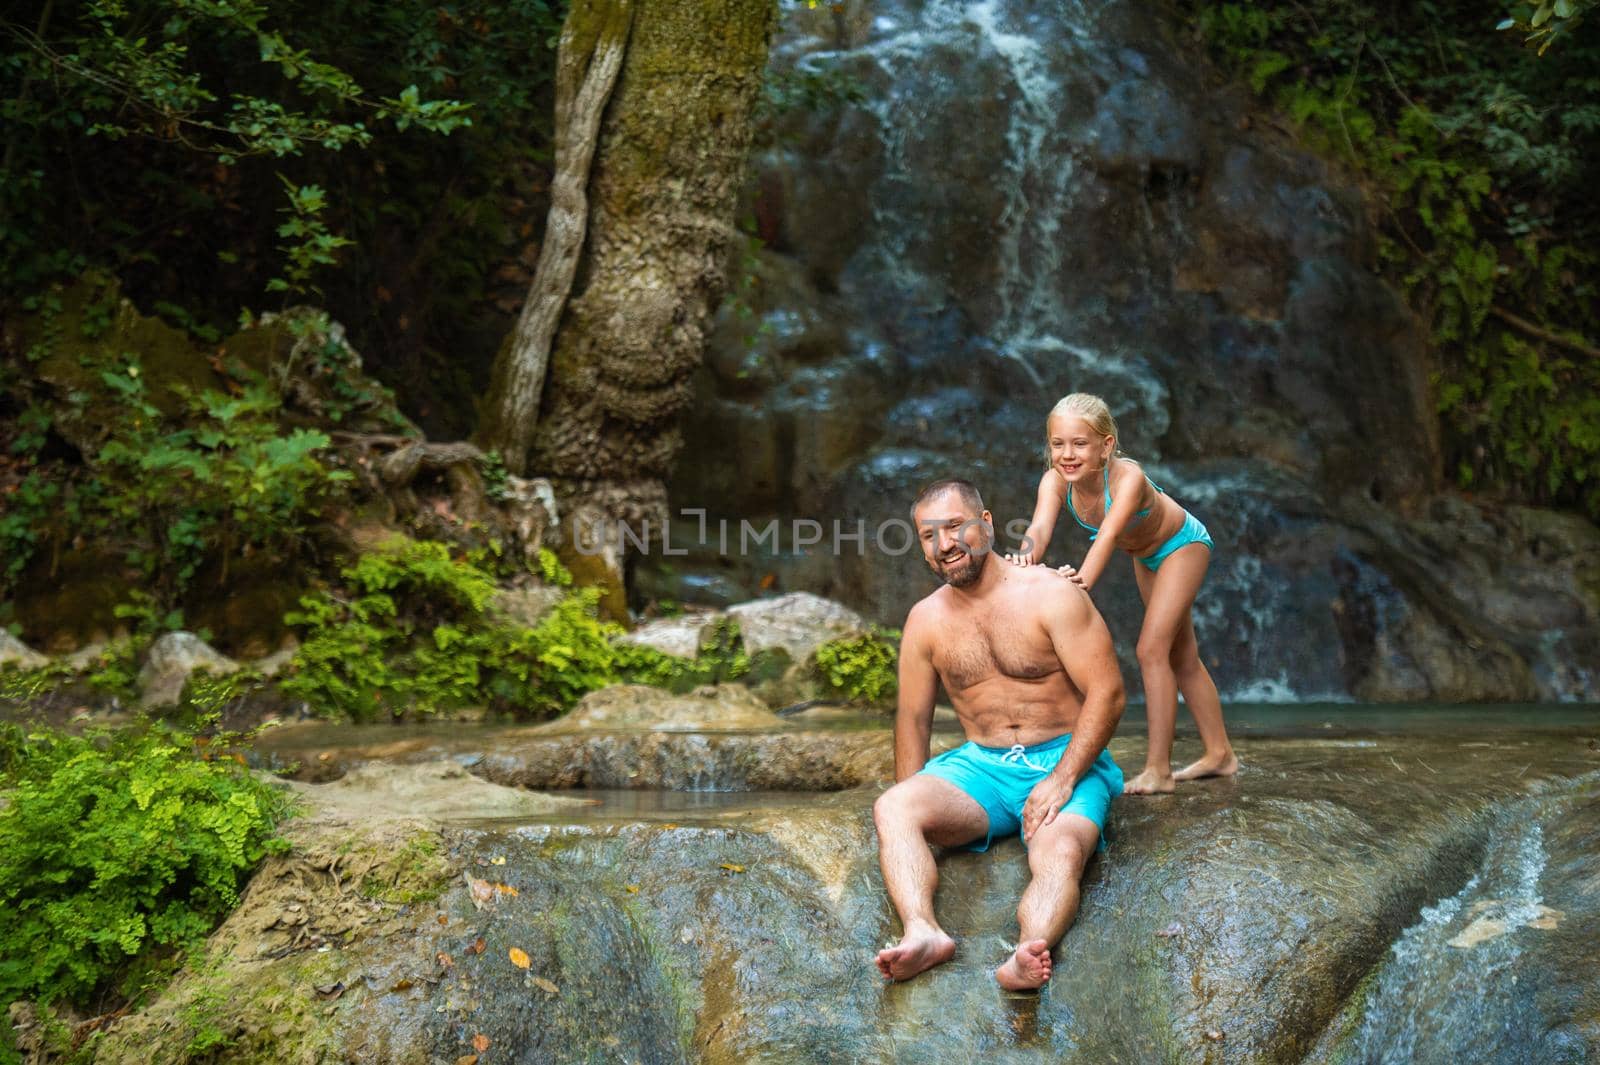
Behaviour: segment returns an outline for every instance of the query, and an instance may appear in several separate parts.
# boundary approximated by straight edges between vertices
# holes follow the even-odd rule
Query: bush
[[[692,662],[648,648],[616,643],[624,628],[598,618],[599,588],[572,589],[532,628],[504,624],[485,611],[496,584],[477,554],[453,558],[446,544],[395,539],[383,544],[341,572],[342,587],[304,597],[285,620],[303,631],[303,641],[280,688],[325,713],[366,721],[383,711],[428,713],[475,704],[547,718],[568,711],[587,693],[616,683],[643,683],[679,691],[743,677],[752,667],[733,624],[716,625]],[[549,552],[541,552],[540,569],[551,586],[570,588],[572,577]]]
[[[272,830],[286,811],[286,799],[230,758],[197,758],[193,737],[142,726],[114,735],[27,734],[14,725],[0,726],[0,786],[9,791],[9,802],[0,813],[0,970],[0,1004],[22,997],[83,1001],[147,951],[185,947],[209,932],[236,903],[241,880],[265,855],[283,846]]]
[[[876,629],[871,633],[852,638],[832,641],[819,647],[816,653],[817,665],[829,686],[852,701],[881,702],[893,697],[897,690],[898,632],[885,629]]]
[[[1596,38],[1572,35],[1588,4],[1517,4],[1500,25],[1532,37],[1539,50],[1517,46],[1516,34],[1495,31],[1496,13],[1477,4],[1378,5],[1325,0],[1287,6],[1185,0],[1198,35],[1231,72],[1284,115],[1306,145],[1353,168],[1365,181],[1381,214],[1378,263],[1430,327],[1446,467],[1464,488],[1493,488],[1526,502],[1575,506],[1600,519],[1600,360],[1594,356],[1600,316],[1596,279],[1600,220],[1590,206],[1600,155]]]
[[[473,555],[455,559],[445,544],[397,539],[385,543],[341,572],[344,588],[301,598],[301,609],[285,615],[288,623],[301,627],[305,637],[281,688],[321,710],[367,721],[382,710],[430,712],[469,705],[485,705],[542,716],[563,713],[588,692],[624,680],[672,673],[663,655],[644,649],[617,647],[611,642],[624,630],[597,618],[598,588],[570,591],[535,628],[517,627],[498,622],[484,610],[495,589],[494,577]],[[571,578],[548,552],[541,555],[541,569],[554,585],[570,584]]]

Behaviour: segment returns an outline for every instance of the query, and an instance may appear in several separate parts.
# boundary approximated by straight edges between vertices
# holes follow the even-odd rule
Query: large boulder
[[[631,646],[647,647],[676,658],[692,660],[699,655],[707,629],[722,615],[708,612],[692,612],[681,615],[654,619],[643,624],[618,639],[618,643]]]
[[[728,607],[727,615],[737,621],[745,649],[753,655],[770,650],[783,650],[794,663],[804,663],[824,644],[834,640],[863,634],[869,631],[870,625],[860,614],[841,604],[807,592],[796,592],[772,598],[753,600]]]
[[[216,651],[196,635],[188,632],[171,632],[158,637],[151,645],[139,676],[141,707],[152,708],[177,703],[190,676],[198,670],[204,670],[214,677],[238,672],[240,664]]]
[[[568,714],[535,730],[542,735],[557,735],[601,730],[634,732],[645,731],[691,732],[756,731],[783,728],[783,721],[741,685],[704,686],[687,695],[675,695],[662,689],[643,685],[617,685],[590,693]]]

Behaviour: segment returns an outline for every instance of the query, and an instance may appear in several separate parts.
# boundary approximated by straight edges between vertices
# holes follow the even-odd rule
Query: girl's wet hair
[[[1050,411],[1046,421],[1045,466],[1050,469],[1049,421],[1058,416],[1081,418],[1099,438],[1109,436],[1120,443],[1120,436],[1117,426],[1108,406],[1100,397],[1086,393],[1072,393],[1060,399]],[[1114,456],[1123,457],[1121,448],[1114,443]]]

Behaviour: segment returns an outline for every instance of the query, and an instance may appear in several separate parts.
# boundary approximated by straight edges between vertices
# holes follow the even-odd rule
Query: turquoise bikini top
[[[1072,502],[1072,485],[1067,485],[1066,500],[1069,511],[1077,523],[1091,533],[1091,543],[1097,538],[1099,529],[1084,522],[1079,516]],[[1110,492],[1109,477],[1103,473],[1103,483],[1105,491],[1105,513],[1108,514],[1112,506],[1112,497]],[[1147,508],[1137,512],[1129,522],[1128,528],[1134,527],[1138,522],[1149,515],[1152,508]],[[1158,493],[1165,494],[1162,488],[1145,475],[1145,479]]]

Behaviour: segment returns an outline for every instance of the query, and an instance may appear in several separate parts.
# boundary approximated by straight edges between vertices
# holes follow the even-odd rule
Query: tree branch
[[[1491,306],[1490,311],[1496,317],[1520,331],[1531,336],[1587,356],[1591,358],[1600,359],[1600,349],[1545,329],[1498,306]]]
[[[560,45],[556,83],[556,170],[551,189],[551,204],[536,273],[510,344],[496,360],[485,422],[478,437],[487,449],[498,449],[508,470],[521,476],[537,422],[538,410],[554,336],[576,275],[588,223],[587,183],[596,147],[601,119],[621,69],[633,15],[632,0],[582,0],[569,12]]]

